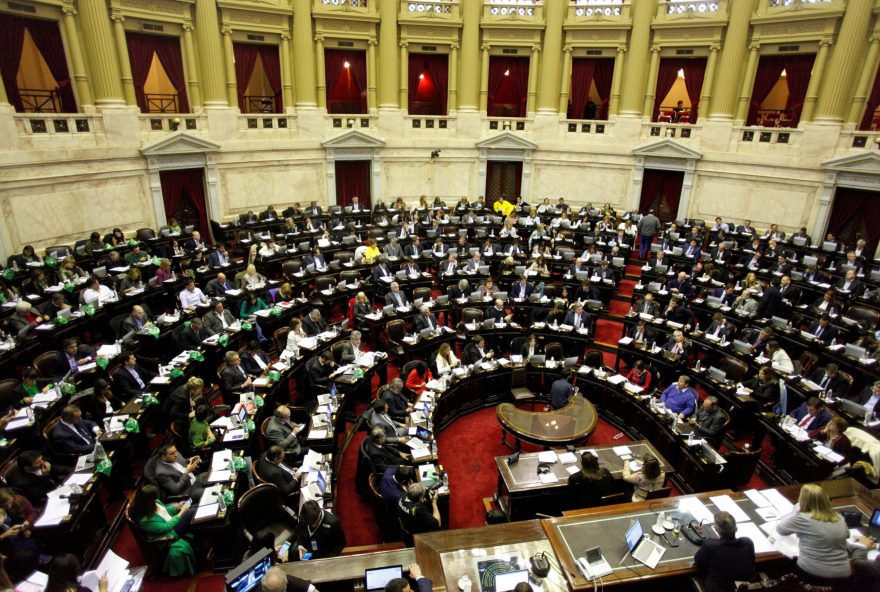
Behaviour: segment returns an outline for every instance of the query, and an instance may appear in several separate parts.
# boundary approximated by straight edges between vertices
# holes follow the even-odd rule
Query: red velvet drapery
[[[274,95],[275,113],[282,113],[284,108],[283,101],[283,91],[280,66],[279,47],[272,45],[261,45],[259,48],[259,53],[265,74]]]
[[[147,80],[154,53],[158,58],[160,63],[168,78],[174,87],[177,94],[177,107],[179,113],[188,113],[190,110],[187,97],[186,86],[179,38],[173,37],[127,32],[126,37],[137,102],[142,112],[149,113],[149,108],[145,95],[144,86]]]
[[[370,181],[371,161],[335,161],[336,204],[344,207],[350,205],[353,197],[358,195],[360,207],[365,208],[370,208]]]
[[[639,211],[645,212],[653,208],[660,221],[668,222],[674,220],[677,214],[683,182],[683,172],[651,169],[644,169]]]
[[[592,59],[572,59],[571,73],[570,104],[570,109],[569,118],[574,119],[586,119],[585,108],[588,103],[590,87],[593,81],[596,65],[596,60]]]
[[[815,58],[815,54],[785,56],[785,63],[786,76],[789,92],[786,108],[790,113],[791,126],[796,128],[803,106],[810,79]]]
[[[367,114],[366,63],[365,51],[360,50],[347,50],[325,49],[325,75],[328,113],[351,114]],[[349,65],[348,69],[343,66],[347,61]]]
[[[865,110],[859,128],[861,130],[871,130],[875,111],[880,104],[880,67],[878,67],[870,94],[867,100]]]
[[[3,34],[0,38],[0,70],[10,103],[20,112],[24,110],[17,83],[17,76],[20,65],[23,48],[24,30],[28,30],[35,45],[45,61],[58,87],[61,112],[74,113],[78,112],[58,22],[34,19],[5,14],[0,14],[0,30]]]
[[[609,58],[595,59],[594,81],[596,89],[601,101],[598,111],[596,119],[603,120],[607,120],[611,95],[614,67],[614,59]]]
[[[827,233],[832,233],[839,239],[849,244],[854,244],[858,238],[864,238],[867,243],[867,249],[869,253],[873,253],[880,238],[880,193],[871,191],[842,187],[838,187],[835,192],[832,209],[827,228]]]
[[[427,115],[447,115],[448,75],[448,56],[443,54],[410,54],[408,68],[408,108],[410,114]],[[419,77],[424,74],[424,78]]]
[[[165,211],[168,216],[177,216],[184,199],[188,198],[188,204],[192,205],[198,215],[199,222],[198,229],[203,237],[208,237],[208,225],[204,187],[204,169],[184,169],[180,170],[159,171]]]
[[[785,69],[785,56],[765,56],[760,58],[756,74],[751,97],[747,122],[748,125],[759,125],[758,116],[761,105],[778,81],[783,69]]]
[[[652,121],[657,121],[660,113],[660,106],[676,81],[679,69],[684,71],[686,89],[691,106],[689,123],[695,123],[704,79],[706,64],[706,59],[702,58],[685,59],[673,58],[660,60]]]
[[[487,112],[489,116],[504,116],[525,117],[528,97],[528,83],[530,58],[494,56],[490,57]],[[513,114],[499,112],[497,105],[513,104],[519,109]]]
[[[235,59],[236,80],[239,108],[242,113],[249,113],[246,99],[247,89],[253,74],[257,58],[261,60],[265,74],[274,95],[274,112],[279,113],[283,112],[283,103],[279,56],[277,46],[271,45],[236,43],[233,47]]]

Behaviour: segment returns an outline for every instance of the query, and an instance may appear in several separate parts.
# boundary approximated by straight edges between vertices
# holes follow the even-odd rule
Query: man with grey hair
[[[365,445],[364,452],[369,459],[376,473],[381,476],[386,469],[406,464],[410,464],[408,455],[397,450],[388,440],[385,430],[380,426],[376,426],[371,429],[370,436]]]
[[[393,379],[382,393],[380,398],[388,404],[388,413],[394,420],[401,421],[405,421],[409,413],[414,408],[403,393],[404,381],[399,377]]]
[[[340,363],[345,364],[358,363],[365,353],[361,348],[361,342],[362,336],[360,332],[356,330],[351,333],[349,342],[343,342],[340,347]]]
[[[266,425],[265,432],[266,439],[272,444],[277,445],[283,448],[286,454],[292,457],[297,457],[301,455],[301,448],[298,435],[302,430],[300,426],[291,421],[291,412],[290,408],[284,405],[279,405],[276,409]]]
[[[386,305],[390,305],[396,308],[401,308],[407,306],[409,303],[406,294],[400,290],[399,282],[393,281],[390,286],[390,290],[385,296]]]
[[[304,318],[302,322],[302,326],[307,336],[312,337],[328,330],[329,324],[322,317],[320,309],[315,308],[310,311],[307,317]]]
[[[423,305],[420,309],[420,314],[413,319],[414,328],[416,333],[419,333],[423,330],[428,329],[437,330],[439,326],[435,317],[431,312],[429,305]]]
[[[277,566],[273,566],[266,572],[261,581],[261,587],[263,592],[318,592],[311,582],[294,576],[287,575],[281,567]]]
[[[225,403],[230,404],[233,400],[233,396],[251,387],[253,383],[251,378],[241,365],[241,359],[238,351],[228,351],[225,355],[226,366],[222,371],[220,375],[220,389]]]
[[[438,530],[441,526],[441,518],[437,503],[437,497],[433,491],[429,491],[423,483],[415,483],[410,485],[405,496],[401,498],[398,504],[398,516],[405,532],[411,535]]]
[[[756,576],[755,569],[755,553],[753,541],[745,537],[736,538],[737,525],[730,513],[722,511],[715,514],[714,522],[715,528],[720,538],[716,539],[707,538],[694,555],[694,564],[701,573],[701,578],[705,587],[708,592],[726,592],[734,589],[736,581],[753,581]]]

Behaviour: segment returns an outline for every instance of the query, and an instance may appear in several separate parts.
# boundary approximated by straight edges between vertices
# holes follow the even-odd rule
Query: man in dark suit
[[[862,281],[856,277],[856,270],[851,269],[846,272],[845,277],[837,283],[836,288],[840,291],[849,293],[855,296],[860,296],[864,290],[864,285]]]
[[[303,264],[307,267],[312,265],[316,271],[327,270],[327,264],[325,259],[319,248],[315,247],[310,255],[306,255],[303,259]]]
[[[217,277],[208,282],[205,289],[205,293],[210,297],[215,298],[224,296],[228,290],[233,289],[232,283],[228,281],[226,275],[223,273],[218,273]]]
[[[691,284],[686,273],[680,271],[676,278],[673,279],[668,282],[667,287],[670,292],[681,294],[685,296],[690,295],[691,289]]]
[[[816,321],[810,324],[808,331],[811,334],[819,341],[826,345],[830,344],[837,337],[837,331],[830,323],[830,317],[826,312]]]
[[[229,265],[230,261],[229,255],[224,245],[220,244],[217,249],[210,254],[208,260],[208,264],[212,267],[220,267]]]
[[[355,363],[363,357],[366,353],[362,347],[362,335],[360,331],[352,331],[349,340],[346,342],[342,342],[340,346],[340,363],[344,365],[347,364]]]
[[[616,282],[616,275],[613,269],[610,268],[608,261],[603,261],[600,266],[594,268],[593,273],[593,278],[598,277],[600,281],[605,282],[606,280],[611,282],[613,286]]]
[[[373,269],[372,278],[373,284],[379,286],[385,286],[390,279],[394,277],[392,273],[388,268],[387,263],[384,258],[381,258],[378,265]]]
[[[721,341],[726,342],[731,340],[735,330],[734,326],[727,322],[726,317],[721,313],[714,313],[712,323],[706,328],[705,335],[708,337],[713,337],[718,339]]]
[[[807,431],[807,434],[812,438],[816,438],[820,436],[823,428],[830,420],[832,416],[817,397],[810,397],[807,401],[792,411],[790,415],[795,421],[797,426]]]
[[[727,248],[725,243],[721,241],[712,254],[712,259],[717,263],[723,266],[725,266],[730,262],[731,258],[731,252]]]
[[[330,385],[330,375],[333,371],[336,365],[332,352],[328,350],[324,350],[320,355],[313,357],[306,363],[305,368],[309,385],[312,391],[320,389],[328,389]],[[313,392],[312,395],[316,396],[318,392]]]
[[[250,375],[259,376],[266,372],[270,364],[268,356],[261,350],[258,340],[250,340],[247,349],[241,357],[241,364],[245,371]]]
[[[639,343],[655,342],[657,332],[655,328],[641,320],[639,320],[636,325],[632,326],[628,332],[628,336],[633,339],[634,342]]]
[[[279,490],[283,498],[287,498],[296,494],[300,490],[299,481],[299,472],[287,466],[283,463],[285,456],[285,450],[281,446],[272,444],[261,456],[257,464],[257,475],[263,480],[276,486]]]
[[[406,256],[406,260],[404,264],[401,268],[405,273],[408,277],[417,276],[421,274],[421,270],[419,266],[410,258]]]
[[[420,310],[420,314],[414,317],[413,322],[413,326],[416,333],[420,333],[423,329],[432,329],[436,331],[439,326],[435,317],[431,312],[429,307],[427,305],[423,305]]]
[[[700,257],[701,249],[699,244],[697,240],[691,239],[688,245],[683,252],[683,256],[691,260],[694,260]]]
[[[403,391],[404,387],[404,381],[399,378],[395,378],[389,383],[388,388],[384,389],[380,397],[388,405],[388,414],[396,421],[406,421],[408,414],[413,408]]]
[[[461,278],[457,284],[449,288],[448,293],[450,299],[459,300],[463,298],[467,299],[472,290],[467,279]]]
[[[141,305],[135,305],[132,309],[132,313],[124,319],[121,325],[122,334],[135,333],[152,325],[152,323]]]
[[[833,397],[838,398],[845,396],[850,385],[849,381],[840,373],[837,364],[833,363],[829,363],[823,368],[818,368],[810,375],[810,380],[818,385],[824,391],[830,391]]]
[[[78,455],[89,454],[93,452],[97,440],[103,433],[99,426],[92,421],[83,419],[81,409],[75,405],[66,405],[61,412],[61,419],[50,434],[54,447],[61,453]]]
[[[701,438],[705,438],[708,443],[717,448],[723,440],[726,417],[719,407],[717,397],[713,396],[707,396],[695,413],[688,421],[693,427],[695,434]]]
[[[189,327],[183,327],[178,334],[178,340],[179,346],[183,349],[196,349],[202,346],[202,341],[214,334],[210,330],[205,327],[201,318],[196,317],[191,320]]]
[[[439,271],[440,275],[449,275],[453,274],[457,271],[458,267],[457,257],[454,253],[450,253],[445,261],[441,262],[439,266]]]
[[[385,301],[386,305],[390,305],[396,308],[405,307],[409,305],[409,301],[405,293],[400,288],[398,282],[391,282],[390,289],[385,296]]]
[[[207,249],[206,243],[201,239],[200,232],[194,230],[192,233],[191,239],[186,243],[185,247],[188,251],[192,252],[199,251],[203,251]]]
[[[815,266],[810,266],[805,269],[804,275],[804,281],[812,283],[824,283],[828,280],[823,273]]]
[[[779,279],[779,291],[784,303],[788,307],[797,304],[800,299],[801,294],[800,289],[793,285],[790,275],[786,274]]]
[[[512,285],[510,294],[513,299],[526,299],[531,295],[534,289],[532,285],[528,281],[527,276],[522,276],[519,280]]]
[[[414,259],[418,259],[422,253],[422,249],[417,241],[414,241],[404,247],[404,256]]]
[[[241,357],[237,351],[228,351],[225,355],[226,366],[222,371],[220,375],[220,388],[224,401],[228,404],[232,402],[238,394],[252,386],[253,382],[241,364]]]
[[[149,390],[150,381],[158,375],[138,364],[135,353],[128,353],[122,355],[123,361],[123,365],[113,373],[113,379],[114,389],[117,395],[124,396],[123,398],[130,398],[136,396]]]
[[[780,283],[778,279],[772,280],[771,285],[764,293],[758,305],[757,312],[757,316],[766,318],[777,316],[787,310],[787,306],[782,301],[782,296],[780,290]]]
[[[204,491],[209,473],[205,472],[197,477],[195,473],[202,462],[197,455],[188,459],[184,458],[178,451],[174,444],[163,444],[157,448],[157,461],[155,465],[155,479],[161,491],[167,496],[187,496],[196,501],[200,499]]]
[[[272,444],[280,448],[289,456],[288,460],[288,464],[294,461],[294,457],[301,457],[302,453],[302,448],[299,439],[300,427],[291,421],[291,410],[285,405],[279,405],[274,411],[272,416],[266,424],[265,433],[266,439]]]
[[[660,308],[658,303],[654,301],[654,295],[648,291],[644,296],[634,307],[635,312],[639,314],[647,314],[652,316],[656,316],[660,313]]]
[[[485,348],[485,339],[479,335],[475,335],[470,343],[465,346],[462,355],[462,364],[466,366],[475,364],[485,360],[489,360],[493,358],[494,352]]]
[[[300,512],[300,518],[297,528],[296,542],[298,546],[297,551],[301,554],[310,551],[312,559],[317,559],[336,556],[345,548],[346,542],[345,534],[337,518],[328,511],[322,509],[315,500],[306,501]]]
[[[694,316],[687,306],[686,301],[680,301],[677,297],[670,300],[667,310],[663,313],[667,320],[687,326],[694,324]]]
[[[777,254],[777,256],[775,261],[769,266],[769,271],[773,273],[784,274],[788,274],[791,272],[792,266],[788,261],[784,253]]]
[[[574,304],[573,309],[568,312],[565,317],[564,324],[572,326],[576,330],[589,328],[590,315],[585,311],[582,303],[578,302]]]
[[[665,350],[670,352],[679,356],[686,356],[689,350],[690,346],[682,331],[674,331],[672,335],[667,342],[664,347]]]
[[[316,204],[312,204],[305,209],[304,214],[313,217],[322,215],[323,213],[322,207]]]
[[[508,314],[504,307],[504,301],[496,298],[494,306],[486,310],[485,319],[496,323],[503,322],[509,322],[512,317],[512,314]]]
[[[303,318],[302,325],[307,336],[315,336],[329,329],[329,324],[322,318],[321,311],[316,308],[311,310],[307,316]]]
[[[376,426],[372,428],[369,439],[365,445],[365,454],[370,460],[377,474],[382,474],[387,468],[399,466],[403,464],[408,464],[408,456],[388,444],[386,432],[381,426]]]
[[[710,592],[720,592],[734,589],[737,582],[748,582],[756,578],[754,542],[746,537],[735,538],[737,529],[736,522],[730,513],[721,511],[715,514],[714,520],[715,528],[720,538],[715,539],[707,538],[694,555],[694,565],[700,570],[703,587]]]
[[[58,487],[66,477],[69,472],[52,465],[45,459],[40,451],[32,450],[27,450],[18,455],[15,464],[5,476],[6,484],[10,487],[18,491],[36,507],[42,508],[47,500],[47,494]]]
[[[232,325],[236,320],[233,314],[229,311],[225,309],[222,301],[218,300],[213,303],[212,310],[207,313],[203,316],[203,322],[205,327],[213,334],[222,334],[226,328]]]

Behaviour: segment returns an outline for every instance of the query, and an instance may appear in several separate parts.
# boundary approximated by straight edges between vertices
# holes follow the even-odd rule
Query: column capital
[[[116,8],[112,8],[110,16],[111,20],[115,23],[123,23],[125,20],[125,16],[120,9]],[[66,11],[66,6],[65,9]]]
[[[409,42],[405,40],[401,40],[398,45],[399,45],[400,48],[408,48]]]
[[[651,53],[658,53],[661,51],[661,47],[659,46],[652,46],[651,49]]]
[[[227,36],[231,36],[233,32],[233,29],[231,25],[232,24],[224,23],[221,28],[221,31],[222,35]]]
[[[760,50],[762,44],[758,43],[752,43],[750,44],[749,45],[749,50],[750,52],[754,52]]]
[[[193,32],[195,28],[193,23],[191,19],[185,19],[182,25],[183,30],[186,32]]]
[[[484,44],[480,46],[480,48],[482,52],[486,52],[490,50],[491,46],[487,44]]]
[[[617,53],[620,54],[625,54],[627,51],[627,47],[625,46],[618,46],[616,49]]]
[[[823,38],[818,43],[820,47],[830,47],[833,43],[831,39]]]
[[[714,52],[717,53],[721,48],[720,44],[711,44],[709,47],[710,52]]]
[[[287,40],[288,42],[291,38],[291,34],[289,30],[287,29],[283,29],[280,35],[282,40]]]
[[[315,35],[314,40],[316,43],[323,44],[325,39],[322,33],[317,35]]]
[[[451,43],[450,45],[450,49],[452,50],[456,50],[460,49],[460,45],[457,43]]]
[[[563,53],[572,53],[573,49],[570,45],[567,45],[563,47]]]
[[[75,16],[77,13],[76,7],[71,3],[66,2],[62,5],[61,10],[62,14],[66,16]]]
[[[542,48],[538,45],[534,45],[533,47],[532,45],[531,51],[533,54],[540,53],[541,49]]]
[[[371,37],[371,38],[368,39],[368,45],[371,46],[376,46],[378,43],[376,39]]]

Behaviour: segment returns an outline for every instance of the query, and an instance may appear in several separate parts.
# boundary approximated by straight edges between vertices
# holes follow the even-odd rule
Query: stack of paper
[[[539,463],[543,463],[550,464],[556,463],[558,459],[557,455],[552,449],[547,451],[543,451],[538,454],[538,459]]]

